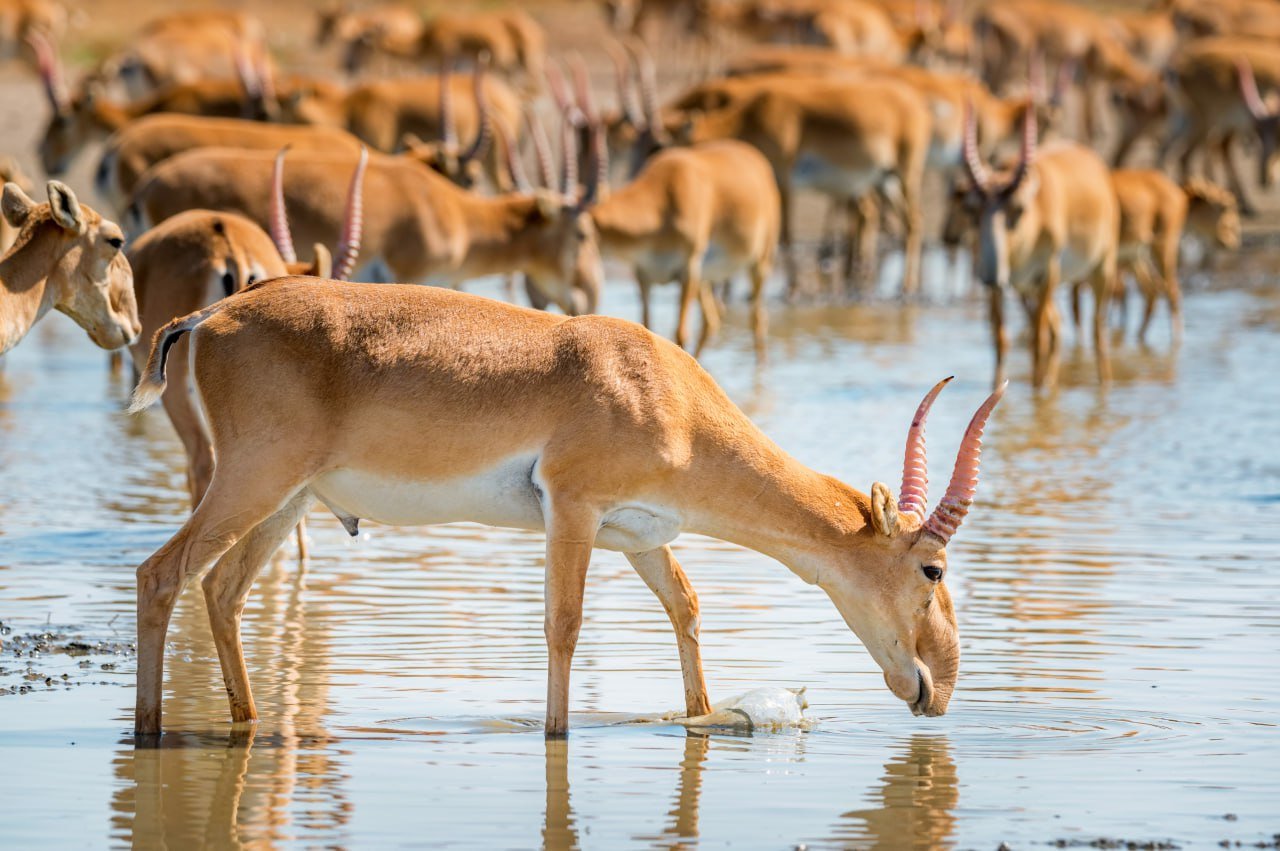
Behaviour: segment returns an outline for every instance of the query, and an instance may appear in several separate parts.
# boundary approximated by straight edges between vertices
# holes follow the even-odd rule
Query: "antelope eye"
[[[944,572],[942,567],[935,565],[924,565],[921,569],[928,580],[935,583],[941,581]]]
[[[106,239],[106,243],[114,249],[119,250],[124,246],[124,238],[112,236]]]

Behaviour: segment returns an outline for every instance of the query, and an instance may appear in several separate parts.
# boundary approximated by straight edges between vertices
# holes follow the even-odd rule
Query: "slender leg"
[[[755,352],[758,363],[763,363],[767,355],[766,339],[767,323],[767,315],[764,302],[763,292],[769,269],[769,262],[761,261],[752,265],[750,272],[752,285],[751,296],[751,313]]]
[[[234,546],[238,540],[280,509],[296,485],[271,490],[254,464],[247,464],[242,469],[254,471],[240,476],[225,473],[215,479],[192,515],[173,537],[137,569],[137,598],[138,662],[135,731],[141,734],[160,734],[164,643],[171,615],[178,596],[188,578],[195,575]]]
[[[702,311],[702,324],[699,339],[694,352],[695,358],[699,358],[707,342],[718,333],[721,323],[719,308],[711,285],[703,283],[698,289],[700,304]]]
[[[1114,288],[1115,270],[1116,265],[1114,256],[1099,265],[1092,274],[1091,279],[1096,304],[1094,319],[1093,337],[1099,382],[1105,385],[1111,381],[1111,371],[1109,357],[1109,341],[1106,332],[1106,317],[1110,294]]]
[[[710,706],[699,649],[700,618],[697,597],[685,574],[667,545],[644,553],[628,553],[627,557],[633,567],[662,603],[672,624],[676,637],[684,684],[687,716],[693,717],[709,713]]]
[[[653,282],[644,270],[636,269],[636,276],[641,303],[642,315],[642,324],[647,329],[652,329],[651,318],[651,294]]]
[[[780,240],[787,283],[787,300],[793,300],[801,293],[793,241],[793,221],[792,194],[789,177],[784,177],[778,181],[780,193]]]
[[[1035,307],[1035,317],[1032,324],[1033,336],[1033,387],[1044,387],[1049,370],[1050,340],[1049,335],[1052,331],[1052,319],[1053,301],[1060,278],[1060,256],[1055,254],[1049,260]]]
[[[524,277],[525,290],[531,305],[534,309],[545,310],[551,305],[551,301],[543,292],[535,282],[526,274]]]
[[[684,349],[689,338],[689,326],[691,319],[692,307],[702,288],[700,265],[702,253],[702,249],[695,249],[688,260],[680,281],[682,289],[678,320],[675,337],[675,343]]]
[[[1145,343],[1150,323],[1153,317],[1159,292],[1161,288],[1156,280],[1148,261],[1144,257],[1133,266],[1134,276],[1138,283],[1143,299],[1143,313],[1138,332],[1138,339],[1140,343]]]
[[[1183,331],[1182,296],[1178,272],[1178,256],[1179,240],[1173,236],[1166,239],[1161,252],[1159,262],[1161,276],[1164,282],[1166,295],[1169,301],[1172,337],[1175,344],[1180,342]]]
[[[297,523],[296,530],[296,541],[298,553],[299,566],[300,570],[305,570],[309,562],[309,549],[307,539],[307,529],[305,512]]]
[[[903,295],[909,299],[919,292],[921,274],[923,245],[923,215],[919,201],[920,193],[919,184],[920,176],[916,175],[914,182],[909,176],[903,182],[906,235],[904,254],[904,266]]]
[[[1232,191],[1237,197],[1240,213],[1246,216],[1253,216],[1257,214],[1257,209],[1247,197],[1244,186],[1244,182],[1232,157],[1232,150],[1235,137],[1235,133],[1227,133],[1218,141],[1218,154]]]
[[[240,633],[241,615],[250,589],[261,568],[302,519],[312,501],[310,493],[304,490],[292,497],[282,508],[255,527],[222,556],[203,580],[203,591],[230,705],[233,722],[253,721],[258,718],[245,665]]]
[[[989,315],[995,352],[995,371],[994,384],[998,387],[1005,379],[1005,362],[1009,345],[1009,337],[1005,322],[1004,301],[1004,291],[998,286],[989,286]]]
[[[547,521],[547,540],[544,629],[548,648],[549,665],[545,733],[547,737],[564,737],[568,731],[568,705],[571,664],[581,625],[585,581],[599,518],[597,512],[551,498],[549,502],[550,510],[544,511]]]

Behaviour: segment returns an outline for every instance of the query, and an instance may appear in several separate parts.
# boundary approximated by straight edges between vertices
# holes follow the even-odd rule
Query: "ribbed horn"
[[[605,132],[600,122],[596,121],[590,125],[589,135],[591,144],[591,173],[578,205],[582,208],[587,208],[596,202],[599,198],[603,189],[608,186],[608,175],[609,165],[607,144]]]
[[[453,110],[451,86],[451,73],[453,61],[451,57],[445,56],[441,58],[438,77],[439,85],[439,107],[441,127],[441,139],[446,149],[451,153],[456,152],[457,148],[457,134]]]
[[[1239,86],[1242,97],[1252,116],[1257,120],[1265,120],[1276,113],[1268,108],[1262,97],[1253,71],[1249,62],[1243,58],[1237,58],[1235,63],[1237,69]]]
[[[561,133],[560,137],[562,161],[561,180],[561,194],[570,199],[576,198],[578,193],[578,166],[577,131],[570,121],[566,120],[561,123]]]
[[[583,117],[580,111],[570,98],[568,89],[563,75],[558,65],[554,62],[548,62],[545,73],[549,88],[556,103],[558,110],[565,119],[575,127],[581,126],[583,122]]]
[[[627,44],[636,62],[640,81],[641,100],[647,126],[655,134],[662,132],[656,82],[656,72],[652,57],[645,45],[637,39],[630,39]]]
[[[598,123],[599,119],[591,93],[587,69],[580,55],[575,54],[571,60],[571,69],[573,74],[575,102],[582,113],[587,124],[592,125]]]
[[[347,280],[354,271],[361,244],[363,228],[363,181],[368,159],[368,149],[362,145],[359,160],[350,182],[346,206],[344,212],[342,233],[337,249],[337,258],[334,264],[334,280]]]
[[[969,177],[980,191],[988,192],[990,184],[990,175],[978,149],[976,112],[971,100],[966,101],[963,146],[963,162]]]
[[[270,234],[284,263],[297,263],[297,258],[288,220],[284,196],[284,163],[285,157],[291,146],[286,144],[277,154],[273,165],[269,215]]]
[[[530,111],[526,111],[525,117],[529,127],[542,185],[549,190],[554,190],[556,181],[550,141],[545,128],[541,121]]]
[[[1067,91],[1074,80],[1078,69],[1078,60],[1074,57],[1066,57],[1060,62],[1053,90],[1049,99],[1049,105],[1059,108],[1064,103]]]
[[[1046,76],[1045,57],[1042,49],[1036,48],[1028,55],[1028,90],[1033,100],[1038,103],[1044,103],[1048,95],[1046,83]]]
[[[641,105],[632,84],[634,68],[631,54],[614,41],[607,42],[607,48],[614,65],[620,113],[626,122],[637,129],[643,130],[646,124]]]
[[[45,35],[38,30],[29,30],[25,39],[35,55],[38,72],[44,86],[49,102],[56,112],[63,113],[69,111],[69,99],[61,75],[61,68],[55,48]]]
[[[1036,154],[1037,134],[1037,127],[1034,104],[1028,99],[1023,119],[1023,129],[1018,162],[1013,175],[1008,184],[1002,191],[1003,195],[1008,196],[1013,194],[1018,188],[1034,162]]]
[[[898,499],[898,509],[900,514],[914,514],[920,522],[924,522],[928,491],[928,475],[925,440],[925,425],[930,408],[941,391],[955,376],[950,376],[938,382],[924,398],[916,411],[909,429],[905,448],[903,476]]]
[[[982,435],[990,414],[1003,396],[1008,385],[1007,380],[980,406],[968,426],[959,449],[953,474],[946,493],[924,525],[924,531],[934,535],[946,545],[962,523],[972,503],[978,482]]]
[[[477,129],[475,139],[472,145],[462,158],[463,162],[469,162],[484,156],[491,141],[492,135],[492,120],[490,116],[485,83],[485,70],[487,63],[487,52],[477,62],[474,71],[473,83],[474,95],[477,111]]]
[[[505,160],[509,175],[518,193],[531,193],[533,188],[517,152],[513,141],[501,123],[496,123],[494,127],[500,145],[505,153]]]

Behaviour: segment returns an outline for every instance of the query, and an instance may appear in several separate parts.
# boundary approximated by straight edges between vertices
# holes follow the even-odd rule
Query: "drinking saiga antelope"
[[[160,733],[164,640],[174,604],[187,578],[214,564],[202,583],[234,722],[257,719],[239,636],[239,616],[256,573],[314,501],[324,503],[353,535],[362,517],[401,526],[466,520],[547,532],[545,626],[549,655],[546,735],[567,733],[570,665],[580,627],[587,569],[593,547],[622,551],[663,604],[675,628],[689,715],[704,714],[709,707],[699,652],[698,602],[669,545],[682,531],[711,535],[770,555],[825,592],[883,670],[890,690],[917,714],[944,714],[956,682],[960,654],[955,617],[945,584],[947,545],[975,497],[982,430],[1004,387],[985,400],[965,433],[948,492],[927,519],[923,421],[944,380],[925,397],[910,428],[899,499],[878,482],[868,495],[801,465],[764,436],[685,351],[632,323],[600,316],[566,318],[444,289],[285,278],[259,284],[169,324],[156,334],[132,410],[144,409],[165,391],[165,356],[179,337],[190,332],[195,382],[218,456],[212,482],[196,510],[172,539],[138,568],[138,683],[135,729],[142,734]]]
[[[104,219],[95,211],[79,204],[73,192],[59,181],[47,182],[48,204],[37,204],[15,184],[6,182],[0,204],[6,222],[18,231],[14,244],[0,258],[0,355],[16,346],[39,319],[51,310],[62,311],[88,332],[91,339],[103,349],[114,349],[131,343],[140,332],[130,267],[122,251],[124,238],[118,224]]]

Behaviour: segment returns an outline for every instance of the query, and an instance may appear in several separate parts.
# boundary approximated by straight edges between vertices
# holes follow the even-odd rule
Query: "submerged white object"
[[[713,704],[711,713],[700,716],[675,719],[688,727],[721,727],[754,730],[777,730],[787,728],[802,728],[808,724],[802,711],[808,707],[804,688],[794,689],[770,686],[758,688]]]

